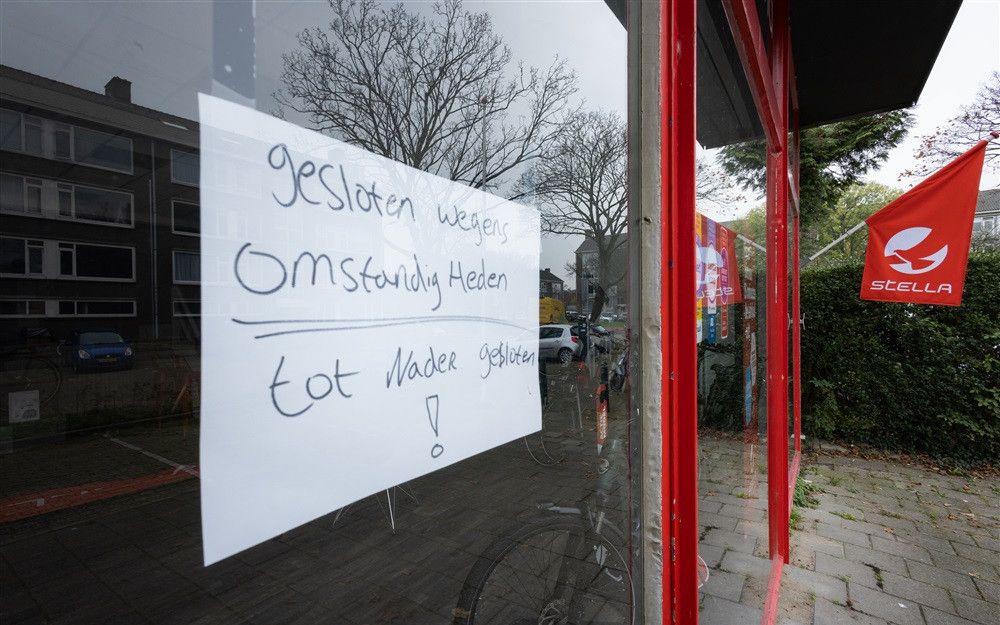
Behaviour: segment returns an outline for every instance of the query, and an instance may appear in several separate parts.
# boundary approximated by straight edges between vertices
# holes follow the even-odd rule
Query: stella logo
[[[898,232],[889,239],[884,248],[884,256],[897,258],[899,262],[888,265],[895,271],[905,274],[921,274],[931,271],[940,266],[947,256],[948,252],[948,244],[944,245],[935,251],[928,254],[926,253],[928,246],[922,245],[932,232],[932,228],[922,227],[910,227]]]

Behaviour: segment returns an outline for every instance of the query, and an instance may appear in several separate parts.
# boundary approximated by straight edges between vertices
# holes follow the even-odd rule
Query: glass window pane
[[[27,302],[28,306],[28,314],[33,315],[45,315],[45,302],[42,300],[31,300]]]
[[[185,233],[198,234],[200,230],[200,213],[198,205],[190,203],[175,201],[173,204],[173,226],[175,231]]]
[[[132,255],[132,250],[128,248],[76,244],[76,275],[80,277],[111,278],[133,278]]]
[[[43,273],[43,248],[38,246],[29,245],[27,248],[28,254],[28,273],[33,274],[39,274]]]
[[[24,212],[24,179],[21,177],[7,174],[3,174],[0,178],[0,209],[9,211]]]
[[[198,155],[178,150],[171,150],[171,176],[173,181],[191,185],[198,185],[200,174],[200,163]]]
[[[0,148],[7,150],[19,151],[22,149],[21,132],[21,116],[19,113],[5,109],[0,109]]]
[[[26,310],[26,302],[18,300],[0,300],[0,316],[17,316],[24,315]]]
[[[63,275],[70,276],[74,274],[73,268],[74,264],[73,260],[74,258],[74,253],[72,249],[60,249],[60,274]]]
[[[71,150],[71,127],[67,125],[57,125],[55,131],[55,157],[61,159],[70,159],[72,155]]]
[[[73,193],[72,189],[59,189],[58,193],[59,203],[59,212],[60,216],[69,217],[73,217]]]
[[[121,224],[132,224],[131,203],[131,195],[124,193],[87,187],[75,187],[75,218]]]
[[[34,184],[26,184],[25,190],[24,207],[24,212],[29,213],[40,214],[42,209],[42,189],[40,185]]]
[[[182,282],[196,282],[200,281],[200,257],[197,253],[174,251],[174,280]]]
[[[75,302],[71,301],[60,301],[58,307],[60,315],[71,315],[75,314]]]
[[[133,303],[126,301],[79,301],[77,304],[77,315],[129,315],[133,313]]]
[[[44,155],[43,140],[43,131],[41,125],[37,121],[33,123],[25,119],[24,128],[24,151],[36,155]]]
[[[9,238],[0,238],[0,272],[6,273],[21,274],[25,274],[25,243],[23,239]]]
[[[132,144],[130,139],[125,137],[78,126],[74,130],[74,149],[76,162],[127,172],[132,172]]]

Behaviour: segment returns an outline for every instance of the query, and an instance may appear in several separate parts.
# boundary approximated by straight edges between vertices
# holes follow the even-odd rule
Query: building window
[[[179,234],[194,235],[198,235],[200,231],[200,210],[198,204],[174,200],[172,203],[172,223],[173,232]]]
[[[76,162],[109,169],[132,173],[132,143],[130,138],[81,127],[75,127],[73,147]]]
[[[4,109],[0,109],[0,148],[11,151],[23,151],[22,117],[20,113]]]
[[[82,186],[73,186],[72,202],[73,206],[72,213],[75,219],[127,225],[132,225],[132,196],[126,193]]]
[[[5,173],[0,176],[0,211],[50,218],[58,218],[124,226],[133,226],[133,199],[130,193],[49,180],[26,177]]]
[[[133,171],[133,146],[130,138],[101,131],[2,109],[0,113],[0,130],[3,149],[22,152],[46,158],[71,161],[85,165],[129,173]]]
[[[0,300],[0,317],[45,317],[45,300]]]
[[[177,300],[173,300],[173,316],[178,317],[201,317],[201,301]]]
[[[200,255],[196,252],[175,250],[173,253],[173,277],[175,283],[184,284],[184,283],[193,284],[200,283],[201,278],[200,263]]]
[[[136,313],[135,300],[58,300],[58,316],[93,317],[134,317]]]
[[[43,255],[44,245],[43,241],[17,238],[4,237],[0,239],[0,274],[6,274],[16,276],[37,276],[43,274]]]
[[[171,179],[173,182],[193,186],[198,186],[200,177],[200,160],[198,154],[175,149],[170,149],[171,169]]]
[[[59,274],[63,277],[70,277],[114,281],[134,281],[134,248],[62,242],[58,244],[60,268]]]

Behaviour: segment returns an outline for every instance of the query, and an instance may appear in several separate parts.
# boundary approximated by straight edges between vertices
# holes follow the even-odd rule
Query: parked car
[[[563,324],[540,325],[539,332],[539,359],[553,359],[565,364],[580,356],[582,349],[580,339],[571,332],[572,326]]]
[[[69,367],[76,371],[118,369],[131,369],[134,362],[134,351],[130,343],[115,331],[109,330],[76,332],[70,340],[61,344],[59,349]]]

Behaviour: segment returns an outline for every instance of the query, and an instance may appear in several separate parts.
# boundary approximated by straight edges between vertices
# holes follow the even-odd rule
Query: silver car
[[[554,359],[565,364],[580,356],[582,349],[580,339],[572,334],[570,325],[562,325],[555,324],[539,326],[539,354],[541,359]]]

